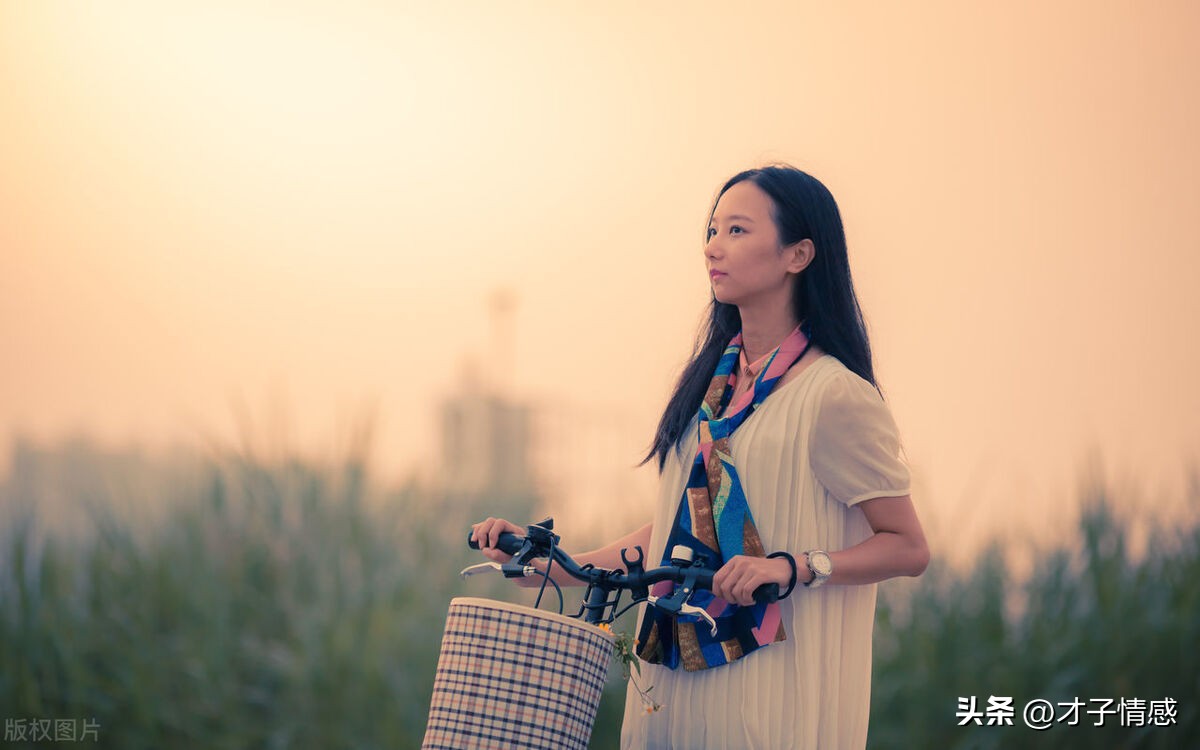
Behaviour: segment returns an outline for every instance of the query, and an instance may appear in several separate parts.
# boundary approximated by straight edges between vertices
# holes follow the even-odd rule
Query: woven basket
[[[586,749],[615,645],[611,635],[588,623],[522,606],[478,598],[456,598],[451,600],[434,683],[432,702],[422,749],[427,750],[468,750],[474,748],[545,748],[549,750]]]

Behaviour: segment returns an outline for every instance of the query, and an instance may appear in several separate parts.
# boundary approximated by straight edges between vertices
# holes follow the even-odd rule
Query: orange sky
[[[948,538],[963,530],[1052,524],[1093,449],[1147,496],[1177,484],[1200,450],[1196,388],[1200,206],[1200,9],[1184,0],[1116,8],[1089,3],[759,3],[751,12],[716,3],[443,3],[412,9],[385,2],[268,4],[0,3],[0,394],[0,441],[22,432],[46,440],[81,430],[115,443],[194,441],[199,434],[233,435],[237,401],[318,456],[343,448],[355,415],[372,408],[380,419],[375,461],[383,477],[400,477],[431,456],[432,403],[452,390],[464,358],[490,355],[487,294],[501,286],[517,295],[512,381],[526,397],[560,398],[622,415],[648,438],[708,296],[699,240],[713,190],[734,171],[782,158],[821,177],[840,200],[881,381],[904,435],[925,524]]]

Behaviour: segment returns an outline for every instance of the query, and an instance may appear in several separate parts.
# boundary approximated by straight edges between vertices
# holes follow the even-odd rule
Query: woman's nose
[[[704,254],[705,258],[710,260],[720,258],[723,254],[723,250],[720,245],[718,238],[714,237],[708,240],[704,247]]]

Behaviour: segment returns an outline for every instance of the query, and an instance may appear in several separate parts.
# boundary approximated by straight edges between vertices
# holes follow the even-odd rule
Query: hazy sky
[[[699,239],[718,184],[743,167],[784,159],[820,177],[839,199],[882,384],[904,436],[923,520],[937,532],[1052,524],[1093,451],[1156,505],[1200,452],[1196,281],[1200,281],[1200,9],[1195,3],[767,3],[627,2],[331,3],[0,3],[0,441],[24,433],[46,441],[82,430],[116,444],[232,437],[236,402],[306,451],[327,456],[345,448],[356,414],[377,414],[376,464],[382,477],[400,477],[433,455],[433,404],[454,389],[465,359],[494,359],[487,296],[503,286],[517,298],[507,381],[526,397],[565,400],[623,418],[647,440],[709,297]]]

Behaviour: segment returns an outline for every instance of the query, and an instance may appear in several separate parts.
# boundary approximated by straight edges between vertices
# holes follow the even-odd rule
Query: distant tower
[[[465,361],[458,391],[442,402],[440,413],[441,449],[440,462],[442,486],[449,496],[492,515],[506,514],[517,521],[526,520],[536,502],[536,484],[531,461],[532,408],[513,399],[513,314],[517,299],[510,291],[499,289],[488,298],[491,340],[483,349],[487,354],[487,362]]]
[[[517,304],[517,296],[509,289],[500,286],[492,292],[489,298],[490,339],[489,358],[490,385],[496,395],[511,397],[514,389],[515,349],[515,312]]]

